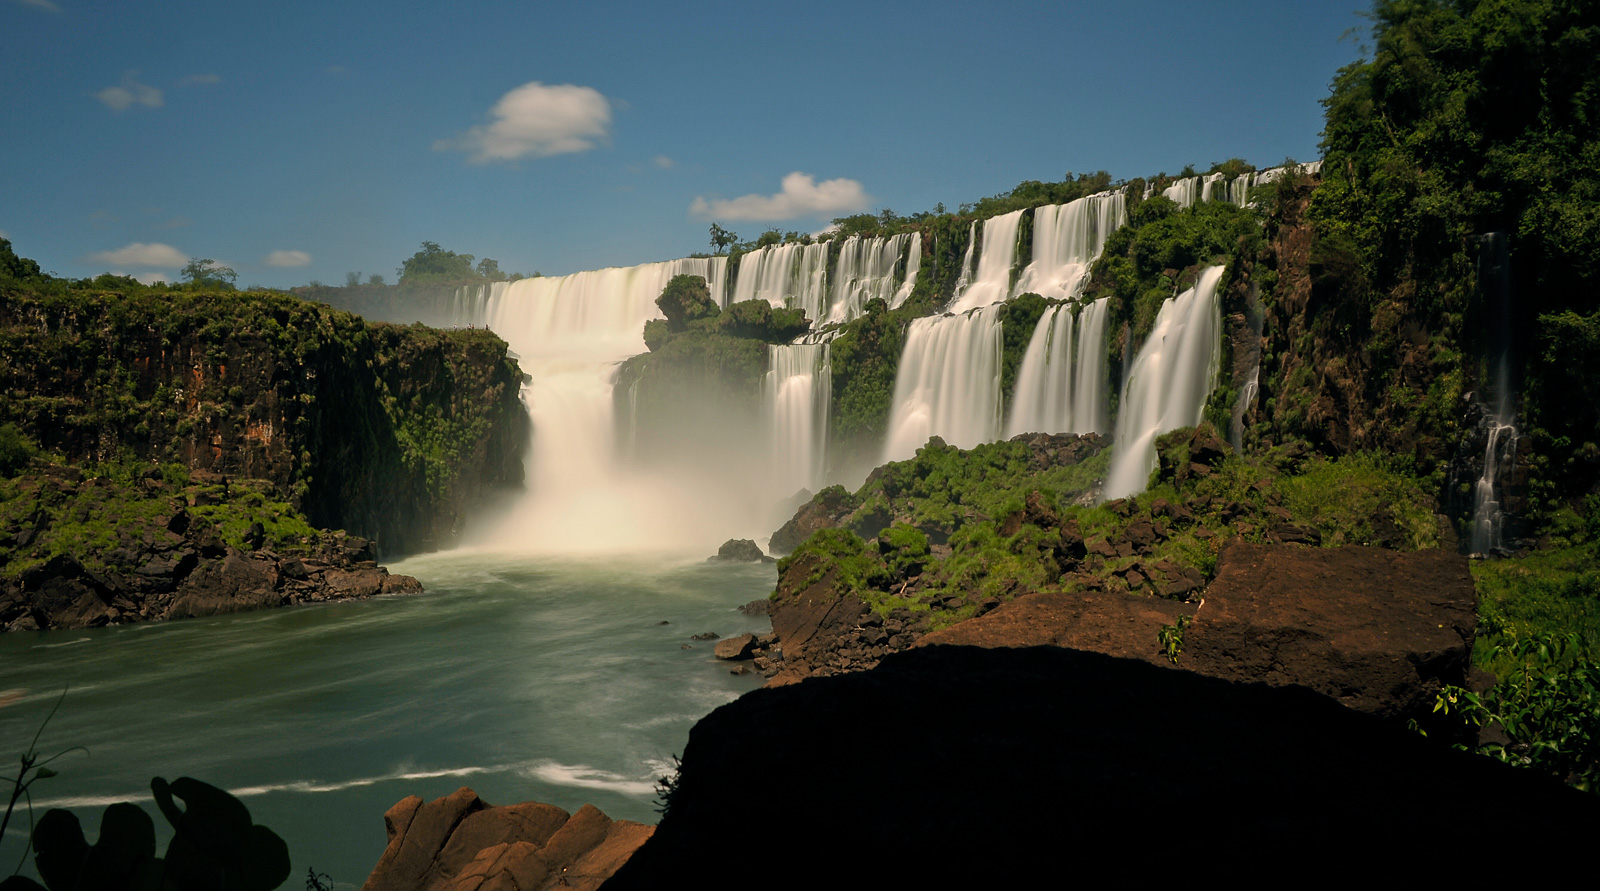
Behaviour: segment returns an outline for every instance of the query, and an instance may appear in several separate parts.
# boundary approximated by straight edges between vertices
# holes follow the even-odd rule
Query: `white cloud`
[[[210,85],[220,83],[221,79],[219,75],[212,73],[192,75],[185,77],[177,82],[177,86]]]
[[[611,108],[607,98],[592,88],[568,84],[551,86],[535,81],[523,85],[505,94],[490,111],[495,120],[486,125],[475,127],[455,139],[437,141],[433,147],[437,150],[458,150],[468,152],[473,163],[487,163],[586,151],[609,136]]]
[[[119,266],[138,266],[168,268],[180,268],[188,264],[188,257],[170,245],[158,243],[139,243],[135,242],[116,250],[102,252],[90,255],[91,260]]]
[[[770,196],[751,194],[729,200],[696,198],[689,209],[691,213],[702,218],[734,221],[741,220],[784,220],[805,216],[851,213],[866,209],[870,202],[859,181],[843,178],[816,183],[811,175],[796,171],[783,177],[781,191]]]
[[[670,158],[664,155],[657,155],[652,159],[652,163],[658,168],[663,169],[670,169],[675,166],[675,162]]]
[[[16,0],[21,4],[41,9],[52,12],[61,12],[60,7],[48,0]]]
[[[138,274],[134,276],[135,280],[147,285],[152,285],[158,282],[168,282],[173,280],[167,274],[157,271],[152,271]]]
[[[275,250],[267,255],[263,261],[266,265],[276,267],[301,267],[310,265],[312,258],[307,252],[296,250]]]
[[[100,101],[112,110],[120,112],[134,105],[140,105],[152,108],[161,107],[164,103],[163,92],[155,87],[137,82],[134,78],[137,72],[130,72],[124,76],[121,85],[107,88],[95,94]]]

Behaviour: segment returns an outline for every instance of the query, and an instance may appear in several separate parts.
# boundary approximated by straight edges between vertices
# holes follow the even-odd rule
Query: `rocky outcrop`
[[[1052,647],[1015,649],[933,646],[888,656],[877,669],[755,691],[711,713],[693,728],[658,830],[605,887],[614,889],[678,887],[717,864],[743,864],[764,883],[787,887],[1027,887],[1045,876],[1163,872],[1236,881],[1242,868],[1304,874],[1308,850],[1321,851],[1317,875],[1372,873],[1398,842],[1418,851],[1459,849],[1465,813],[1518,814],[1496,830],[1498,842],[1537,850],[1582,851],[1600,831],[1600,809],[1589,796],[1342,707],[1303,688],[1240,684],[1098,654]],[[1444,858],[1429,863],[1430,874],[1454,874],[1482,868],[1474,858]],[[761,777],[760,797],[776,806],[753,805],[751,777]]]
[[[346,529],[373,541],[385,557],[446,546],[458,534],[463,512],[492,489],[520,485],[529,420],[519,398],[521,377],[504,341],[486,331],[439,331],[416,326],[370,324],[354,316],[290,296],[257,293],[31,294],[0,290],[0,381],[0,423],[14,422],[43,448],[72,462],[103,461],[124,456],[243,478],[269,480],[317,527]]]
[[[765,554],[754,541],[746,539],[729,539],[719,549],[719,553],[709,558],[705,562],[718,563],[774,563],[775,559]]]
[[[557,807],[536,802],[497,807],[484,802],[471,788],[463,787],[452,794],[426,803],[415,795],[398,802],[384,816],[389,843],[361,891],[534,891],[553,888],[596,889],[654,832],[654,827],[629,821],[614,821],[590,804],[571,815]]]
[[[100,478],[84,479],[74,468],[50,468],[6,484],[12,495],[0,509],[0,630],[49,630],[195,617],[307,603],[422,592],[416,578],[390,574],[376,563],[374,542],[342,532],[319,532],[303,526],[304,535],[292,536],[256,521],[238,535],[217,524],[245,524],[253,515],[272,520],[274,503],[262,495],[273,490],[267,481],[236,481],[200,474],[206,481],[184,486],[166,483],[156,471],[130,484]]]
[[[1396,720],[1429,721],[1438,689],[1444,684],[1465,685],[1476,628],[1476,594],[1465,558],[1443,548],[1409,553],[1352,546],[1329,549],[1235,541],[1220,554],[1218,574],[1195,604],[1106,592],[1036,593],[1022,596],[985,615],[925,636],[918,644],[1020,647],[1046,644],[1087,650],[1169,666],[1174,664],[1161,636],[1164,627],[1177,634],[1177,667],[1228,680],[1308,687],[1356,711]]]

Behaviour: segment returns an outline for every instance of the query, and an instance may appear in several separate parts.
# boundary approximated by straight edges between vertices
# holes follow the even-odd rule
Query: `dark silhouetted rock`
[[[1392,866],[1396,845],[1418,852],[1459,850],[1471,830],[1463,814],[1517,814],[1495,827],[1496,844],[1578,858],[1600,831],[1600,805],[1583,793],[1350,710],[1305,688],[1239,684],[1139,662],[1055,647],[989,649],[937,646],[890,655],[876,669],[754,691],[711,713],[693,728],[658,830],[605,887],[616,890],[682,887],[718,864],[738,864],[765,885],[799,888],[944,888],[1033,887],[1046,877],[1172,874],[1231,882],[1243,875],[1306,875],[1314,851],[1316,877],[1369,875]],[[1430,859],[1429,876],[1459,878],[1481,868],[1477,857]]]

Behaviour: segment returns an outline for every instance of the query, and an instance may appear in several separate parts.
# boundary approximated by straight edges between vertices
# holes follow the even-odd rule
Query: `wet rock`
[[[756,645],[755,635],[747,633],[718,641],[714,649],[714,653],[717,658],[725,660],[740,660],[750,658]]]
[[[706,641],[719,639],[720,635],[715,632],[708,631],[702,633],[691,635],[690,639],[696,641]]]
[[[426,803],[414,795],[401,801],[384,814],[389,843],[361,891],[469,891],[493,889],[598,888],[651,836],[655,828],[629,821],[614,821],[589,804],[570,816],[563,809],[536,802],[494,808],[465,786],[451,795]]]
[[[717,555],[707,558],[707,562],[740,563],[775,562],[775,558],[766,555],[753,540],[745,540],[729,539],[720,547]]]

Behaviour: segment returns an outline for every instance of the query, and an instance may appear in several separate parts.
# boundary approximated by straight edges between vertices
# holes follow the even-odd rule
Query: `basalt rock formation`
[[[385,557],[451,544],[467,507],[494,488],[520,485],[528,416],[519,401],[520,374],[501,339],[486,331],[445,331],[365,322],[356,316],[280,294],[35,292],[0,287],[0,389],[11,394],[0,406],[0,423],[13,422],[45,450],[76,464],[128,458],[272,482],[313,525],[372,538]]]
[[[415,795],[398,802],[383,816],[390,842],[361,891],[536,891],[553,888],[598,889],[653,832],[654,827],[629,821],[614,821],[590,804],[571,815],[555,806],[534,802],[495,807],[464,786],[451,795],[425,803]]]

